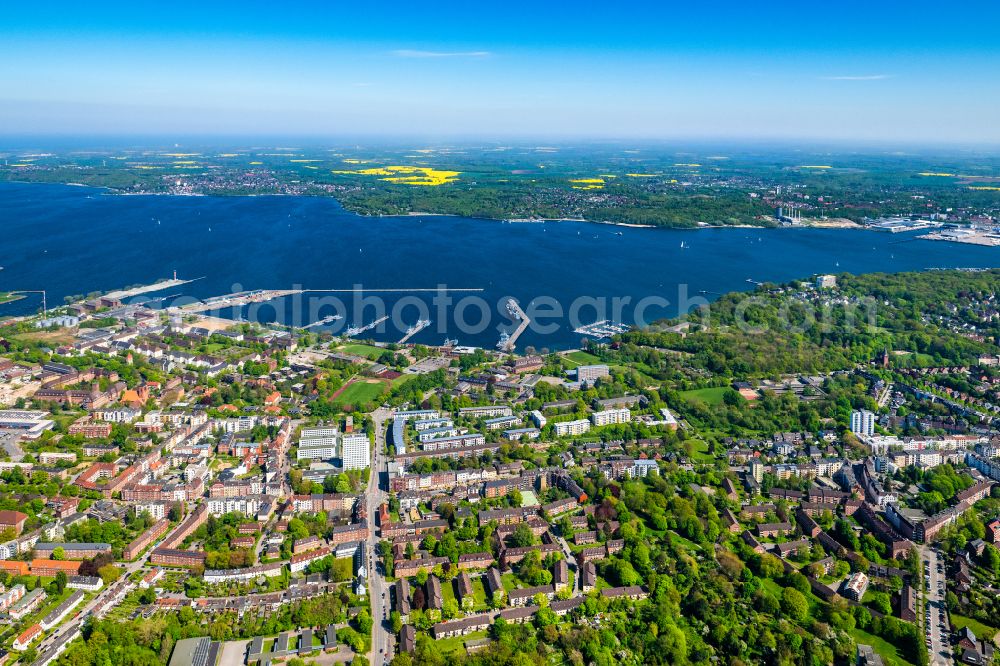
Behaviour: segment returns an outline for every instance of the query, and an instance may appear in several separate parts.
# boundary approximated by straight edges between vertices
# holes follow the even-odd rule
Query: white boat
[[[509,299],[506,303],[506,308],[508,313],[516,320],[520,320],[521,318],[520,312],[517,310],[516,305],[513,299]]]

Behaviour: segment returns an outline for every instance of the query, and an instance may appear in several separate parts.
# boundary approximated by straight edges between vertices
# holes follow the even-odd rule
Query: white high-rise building
[[[850,428],[852,433],[859,436],[870,437],[874,435],[875,416],[872,412],[865,410],[857,410],[852,412],[851,417],[851,424]]]
[[[370,442],[367,434],[361,433],[344,435],[342,439],[342,457],[343,467],[345,470],[356,469],[364,469],[370,467],[371,461],[371,457]]]
[[[629,408],[621,408],[619,409],[611,409],[592,413],[590,416],[591,421],[594,426],[602,426],[610,424],[617,424],[630,422],[631,414]]]
[[[577,420],[554,423],[554,428],[556,436],[577,435],[585,433],[590,430],[591,424],[587,419],[580,419]]]

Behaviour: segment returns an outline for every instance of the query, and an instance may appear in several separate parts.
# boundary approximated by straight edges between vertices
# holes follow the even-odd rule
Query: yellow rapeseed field
[[[331,173],[340,174],[382,176],[381,180],[396,184],[402,184],[414,186],[439,186],[457,181],[461,172],[435,169],[430,167],[425,167],[398,165],[384,166],[353,171],[347,170],[335,170]]]
[[[603,189],[605,182],[602,178],[579,178],[575,179],[570,179],[569,182],[573,184],[571,188],[579,190],[590,190]]]

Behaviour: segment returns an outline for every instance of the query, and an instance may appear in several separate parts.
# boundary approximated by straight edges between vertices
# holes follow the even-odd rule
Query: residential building
[[[343,453],[342,457],[344,470],[351,470],[364,469],[370,467],[371,461],[371,445],[367,434],[363,433],[354,433],[356,434],[345,435],[342,439]]]
[[[860,437],[870,437],[874,435],[875,416],[872,412],[865,410],[856,410],[851,413],[851,422],[850,429],[852,433]]]
[[[577,420],[560,422],[554,424],[554,431],[557,436],[578,435],[588,432],[591,426],[591,422],[585,418]]]
[[[9,510],[0,511],[0,531],[8,529],[12,529],[15,536],[19,536],[22,532],[26,521],[28,517],[26,514],[17,511]]]
[[[869,582],[868,576],[862,572],[856,572],[849,577],[844,584],[843,589],[845,597],[856,602],[860,602],[863,598],[868,588]]]
[[[631,411],[626,407],[611,409],[595,412],[590,415],[591,422],[596,427],[612,424],[628,423],[631,419]]]

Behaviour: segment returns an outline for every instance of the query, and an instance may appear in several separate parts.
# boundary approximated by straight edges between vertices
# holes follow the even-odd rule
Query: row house
[[[204,552],[175,549],[171,548],[159,547],[152,552],[150,556],[149,562],[154,565],[172,567],[184,567],[191,568],[203,566],[205,562],[206,556]]]
[[[772,538],[785,535],[793,531],[793,526],[787,522],[781,522],[779,523],[763,523],[756,526],[756,532],[758,537],[765,538]]]
[[[427,557],[427,558],[397,561],[395,564],[395,574],[397,578],[411,577],[416,575],[422,569],[430,573],[436,566],[443,566],[451,561],[445,557]]]
[[[545,585],[540,586],[511,590],[508,594],[509,604],[512,606],[525,606],[532,602],[536,596],[540,594],[549,600],[553,599],[555,595],[555,589],[553,585]]]
[[[334,546],[355,541],[363,541],[368,538],[369,530],[367,521],[360,522],[347,525],[337,526],[333,528],[329,541]]]
[[[560,546],[554,543],[544,543],[536,546],[532,546],[509,548],[502,548],[499,560],[503,569],[509,569],[511,565],[520,561],[531,552],[536,551],[540,554],[543,560],[549,553],[561,552]]]
[[[126,561],[131,561],[135,559],[150,545],[162,536],[169,530],[170,524],[169,520],[162,518],[142,534],[134,540],[123,550],[122,559]]]
[[[494,560],[493,555],[488,552],[479,552],[460,555],[457,564],[459,568],[465,570],[482,569],[486,569],[490,567]]]
[[[327,547],[317,549],[298,554],[292,555],[289,562],[289,568],[292,573],[296,573],[304,570],[313,562],[328,556],[331,554],[331,549]]]

